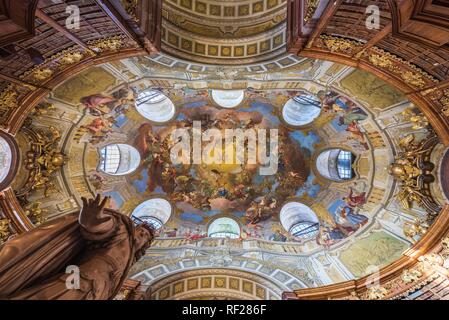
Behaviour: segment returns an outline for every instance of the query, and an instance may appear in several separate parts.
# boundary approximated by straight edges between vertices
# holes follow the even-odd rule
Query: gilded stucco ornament
[[[396,76],[401,78],[404,82],[412,86],[419,88],[424,88],[429,81],[435,83],[439,82],[429,74],[424,71],[416,66],[408,62],[397,56],[383,50],[377,47],[373,47],[367,56],[369,62],[375,66],[380,68],[385,69],[391,72]]]
[[[26,154],[25,168],[29,173],[25,185],[16,191],[16,195],[24,204],[28,203],[27,198],[33,189],[43,189],[46,197],[55,189],[53,178],[55,174],[64,166],[67,161],[67,157],[60,151],[58,145],[61,138],[60,132],[55,128],[51,126],[46,130],[34,129],[28,121],[22,129],[23,133],[31,140],[30,149]]]
[[[329,50],[334,53],[341,53],[351,55],[358,51],[358,49],[363,45],[360,43],[355,41],[337,37],[332,36],[322,35],[319,39],[318,46],[327,48]]]
[[[449,88],[445,89],[434,88],[430,88],[425,90],[421,92],[422,95],[430,99],[434,102],[435,105],[440,105],[441,109],[441,112],[447,117],[449,117]]]
[[[413,269],[407,269],[403,271],[401,278],[403,282],[409,284],[418,281],[423,276],[423,272],[417,268]]]
[[[429,220],[441,210],[440,205],[436,202],[432,196],[430,189],[430,185],[435,179],[432,173],[435,166],[430,161],[430,156],[433,149],[437,144],[439,140],[435,133],[431,132],[426,138],[418,142],[413,134],[408,135],[399,141],[399,145],[401,152],[395,157],[395,161],[389,166],[389,172],[394,178],[400,182],[400,191],[396,196],[398,201],[401,203],[404,209],[410,209],[415,203],[426,210],[430,215]]]
[[[312,18],[316,11],[320,2],[320,0],[308,0],[306,6],[306,12],[304,17],[304,21],[305,23],[309,22],[311,18]]]
[[[36,66],[32,69],[21,76],[21,78],[25,78],[25,79],[31,75],[31,81],[38,82],[47,80],[57,73],[79,62],[85,58],[92,56],[93,52],[89,51],[85,51],[84,49],[77,46],[72,47],[57,53],[52,56],[48,58],[42,63]]]
[[[125,44],[121,36],[117,36],[115,37],[114,37],[103,39],[88,42],[88,46],[95,52],[100,53],[110,51],[116,51],[122,48]]]
[[[383,68],[387,68],[391,70],[394,70],[396,67],[392,60],[387,56],[385,55],[375,54],[371,54],[369,57],[369,61],[373,64],[379,67]]]
[[[42,102],[38,104],[37,104],[30,113],[30,117],[39,117],[44,115],[51,111],[57,110],[56,109],[55,105],[47,102]]]
[[[136,22],[140,21],[139,20],[137,16],[138,2],[138,0],[120,0],[120,1],[122,5],[125,9],[128,15]]]
[[[425,129],[425,128],[429,127],[429,122],[427,118],[422,114],[418,112],[416,112],[411,108],[406,108],[401,114],[404,118],[404,120],[413,123],[412,129],[415,130]]]
[[[38,225],[41,224],[47,220],[48,214],[48,210],[44,209],[41,208],[41,203],[39,202],[35,202],[31,204],[30,204],[25,207],[25,213],[28,218],[32,221],[34,225]]]
[[[385,288],[381,286],[374,286],[370,288],[369,288],[367,292],[367,299],[370,300],[380,300],[384,298],[388,295],[388,290]]]
[[[18,104],[18,93],[14,85],[11,84],[6,87],[0,94],[0,111],[6,111],[8,110],[17,108]]]
[[[0,90],[0,125],[6,123],[7,119],[11,112],[18,108],[20,104],[20,100],[27,94],[31,91],[35,90],[37,88],[29,84],[20,85],[12,83],[6,83]]]
[[[439,100],[439,101],[442,105],[442,111],[445,116],[449,117],[449,89],[445,89],[442,96]]]
[[[0,245],[7,241],[8,239],[11,235],[11,231],[9,225],[10,225],[10,221],[7,219],[0,219]]]
[[[33,71],[33,78],[36,80],[41,81],[45,80],[49,78],[53,75],[53,71],[51,69],[47,68],[43,68],[41,69],[37,69]]]
[[[428,222],[424,219],[414,219],[416,220],[412,223],[405,223],[404,226],[403,230],[405,235],[414,242],[415,242],[417,238],[421,238],[427,231],[429,227],[430,227]]]

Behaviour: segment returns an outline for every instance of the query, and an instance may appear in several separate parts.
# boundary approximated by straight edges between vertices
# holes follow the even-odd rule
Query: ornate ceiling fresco
[[[65,1],[29,1],[36,17],[33,26],[27,20],[14,43],[0,31],[0,245],[48,221],[82,208],[81,197],[92,197],[98,193],[110,197],[109,206],[132,218],[137,225],[144,221],[157,229],[157,238],[141,260],[130,269],[131,285],[138,283],[154,299],[210,299],[235,299],[328,298],[327,287],[335,298],[443,298],[432,288],[448,288],[449,259],[447,190],[449,129],[448,29],[446,5],[441,9],[439,1],[422,0],[412,13],[406,1],[385,0],[371,1],[200,0],[128,1],[69,1],[81,9],[81,29],[64,29]],[[377,4],[381,12],[378,31],[366,29],[366,5]],[[366,281],[380,270],[381,287],[367,288]],[[435,11],[440,12],[437,21],[431,17]]]
[[[31,113],[16,137],[25,162],[12,186],[31,220],[37,224],[80,207],[80,197],[101,193],[111,197],[110,206],[137,219],[145,219],[160,229],[158,239],[143,261],[134,267],[133,276],[147,286],[172,270],[224,265],[241,269],[253,264],[260,269],[270,266],[270,272],[261,274],[278,277],[278,284],[291,290],[322,285],[360,277],[370,272],[369,265],[383,266],[395,260],[423,234],[422,221],[432,222],[445,200],[439,187],[438,176],[434,168],[444,150],[425,118],[403,95],[378,78],[352,68],[319,60],[304,59],[282,73],[276,70],[264,75],[266,81],[261,82],[256,75],[237,73],[230,83],[203,80],[207,73],[198,73],[197,79],[189,79],[188,74],[173,70],[146,58],[133,58],[91,68],[57,87]],[[212,127],[224,135],[225,129],[266,130],[266,139],[270,141],[270,129],[278,130],[278,166],[268,175],[261,174],[261,169],[270,167],[267,162],[219,164],[174,164],[170,153],[177,141],[171,135],[174,129],[189,129],[199,122],[203,134]],[[402,188],[403,183],[411,183],[410,177],[423,184],[422,193]],[[229,251],[218,253],[212,248],[223,246],[215,235],[229,237]],[[224,153],[237,151],[237,141],[223,142],[220,148]],[[182,259],[190,251],[202,258],[188,263]],[[416,164],[406,153],[416,152],[423,155]],[[204,154],[208,143],[203,142],[201,150]],[[252,147],[248,141],[247,159]]]
[[[162,50],[171,55],[191,61],[212,64],[227,64],[238,65],[270,59],[285,53],[286,35],[285,22],[287,13],[286,0],[269,0],[265,1],[257,0],[216,1],[210,0],[199,1],[195,0],[171,0],[163,2],[162,14],[163,18],[162,27]]]

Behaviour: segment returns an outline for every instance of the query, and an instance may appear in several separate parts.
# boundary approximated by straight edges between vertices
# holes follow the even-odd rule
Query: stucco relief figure
[[[149,226],[144,224],[134,227],[133,223],[130,218],[112,210],[105,208],[108,198],[101,200],[98,195],[95,199],[87,200],[83,198],[83,207],[81,211],[72,213],[46,223],[8,242],[0,248],[0,299],[40,299],[45,300],[56,299],[79,300],[90,299],[99,300],[112,299],[119,291],[131,266],[144,255],[154,237],[154,230]],[[73,273],[66,273],[68,266],[79,266],[79,288],[74,288]]]

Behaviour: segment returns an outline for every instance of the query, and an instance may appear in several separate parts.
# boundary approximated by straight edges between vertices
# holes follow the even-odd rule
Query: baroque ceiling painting
[[[202,0],[71,1],[23,0],[22,6],[0,5],[15,37],[0,31],[0,262],[2,298],[135,299],[170,300],[245,299],[249,300],[310,299],[419,299],[430,296],[425,286],[433,281],[449,282],[448,202],[449,145],[448,6],[437,1],[415,1],[412,10],[400,1]],[[108,248],[129,241],[132,251],[97,251],[114,257],[117,277],[109,281],[111,297],[93,289],[87,293],[60,292],[57,282],[40,288],[23,265],[36,265],[46,253],[69,260],[63,252],[97,252],[88,245],[64,243],[65,233],[76,229],[78,236]],[[14,267],[8,251],[33,242],[44,253],[37,255],[24,248]],[[79,26],[64,27],[69,12],[82,18]],[[368,28],[364,21],[378,8],[380,15],[372,20],[379,28]],[[14,16],[11,12],[31,13],[32,25]],[[379,276],[380,286],[364,285],[373,274]],[[436,28],[436,10],[441,10],[441,21]],[[11,282],[15,273],[22,284]],[[51,266],[43,275],[55,274]],[[432,299],[449,297],[441,293]]]

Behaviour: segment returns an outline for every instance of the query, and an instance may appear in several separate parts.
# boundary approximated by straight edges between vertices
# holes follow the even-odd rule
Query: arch
[[[282,117],[285,122],[290,125],[296,127],[304,126],[311,123],[320,115],[321,111],[321,103],[316,96],[312,95],[303,94],[295,97],[286,102],[282,110]]]
[[[281,223],[285,230],[292,234],[293,236],[304,239],[314,238],[318,233],[320,224],[317,216],[313,210],[309,207],[301,203],[297,202],[289,202],[282,207],[280,213],[280,219]]]
[[[156,230],[160,229],[170,218],[172,213],[172,206],[168,200],[161,198],[154,198],[143,202],[136,207],[132,213],[131,218],[138,224],[144,222],[149,224]]]
[[[215,238],[227,237],[232,239],[239,238],[241,230],[239,225],[234,219],[227,217],[222,217],[214,220],[211,223],[208,227],[208,237],[217,237]]]
[[[354,178],[355,174],[352,165],[356,157],[352,152],[343,149],[337,148],[326,150],[320,153],[317,158],[315,164],[316,168],[320,175],[327,179],[338,182],[350,180]]]
[[[196,267],[183,271],[171,272],[153,280],[148,289],[147,297],[153,300],[174,300],[197,299],[214,299],[220,297],[223,299],[256,300],[280,300],[282,293],[286,290],[286,286],[278,283],[273,279],[258,273],[253,270],[243,270],[233,267],[225,268],[203,267]]]
[[[214,102],[221,107],[226,108],[234,108],[241,104],[244,99],[245,94],[244,90],[212,90],[212,91],[211,95]]]
[[[111,144],[102,148],[100,151],[101,160],[100,161],[99,170],[107,174],[114,175],[126,175],[131,173],[137,169],[140,163],[141,158],[138,150],[131,146],[126,144]]]
[[[148,120],[160,123],[168,122],[174,117],[176,113],[176,109],[174,104],[169,98],[159,91],[153,89],[149,89],[143,91],[138,94],[136,101],[136,108],[139,113]]]

